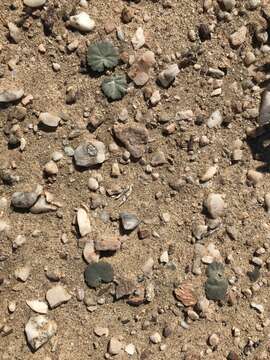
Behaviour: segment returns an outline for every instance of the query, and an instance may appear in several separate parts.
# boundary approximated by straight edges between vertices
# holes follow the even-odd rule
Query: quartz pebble
[[[92,31],[95,27],[95,21],[85,12],[81,12],[76,15],[70,17],[69,22],[70,26],[84,33]]]
[[[29,265],[25,265],[25,266],[18,268],[15,270],[15,275],[16,279],[22,281],[22,282],[26,282],[29,276],[30,276],[31,266]]]
[[[89,190],[93,191],[97,191],[99,187],[99,183],[98,182],[95,178],[91,177],[90,177],[88,181],[88,186]]]
[[[219,338],[217,334],[212,334],[208,339],[209,345],[215,347],[213,346],[217,346],[219,343]]]
[[[55,321],[50,319],[44,315],[36,315],[38,316],[34,316],[29,319],[25,326],[25,332],[28,344],[29,344],[34,351],[38,350],[41,346],[45,344],[52,336],[56,334],[57,330],[57,325]]]
[[[131,343],[125,346],[125,351],[128,355],[133,356],[135,354],[136,350],[135,345]]]

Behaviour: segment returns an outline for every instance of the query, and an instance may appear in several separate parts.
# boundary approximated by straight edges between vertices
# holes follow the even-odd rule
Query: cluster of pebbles
[[[106,6],[115,17],[106,18],[103,4],[82,0],[72,4],[49,0],[19,0],[11,3],[4,0],[0,15],[5,21],[0,30],[0,305],[3,310],[0,317],[1,356],[5,360],[14,358],[67,359],[74,356],[81,358],[157,359],[174,358],[189,360],[203,359],[238,360],[245,358],[261,360],[270,358],[270,323],[268,297],[270,262],[270,231],[269,224],[270,202],[269,172],[270,76],[270,3],[265,0],[221,0],[183,1],[165,0],[109,1]],[[37,76],[33,83],[28,76],[34,68]],[[40,74],[53,80],[50,88],[46,89],[47,79]]]

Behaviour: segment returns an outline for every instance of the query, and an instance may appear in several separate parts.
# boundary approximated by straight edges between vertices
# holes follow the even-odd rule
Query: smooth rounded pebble
[[[82,32],[89,32],[94,29],[95,25],[95,21],[85,12],[80,12],[79,14],[72,16],[71,16],[69,20],[70,26]]]
[[[25,3],[23,4],[29,7],[34,8],[39,7],[45,4],[46,0],[24,0],[23,2]]]

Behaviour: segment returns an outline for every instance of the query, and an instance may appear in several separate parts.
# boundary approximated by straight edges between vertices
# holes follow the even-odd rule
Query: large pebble
[[[105,160],[105,151],[106,149],[104,143],[97,140],[93,140],[86,142],[79,145],[74,152],[74,156],[75,164],[80,167],[84,167],[86,168],[99,164],[103,163]]]
[[[0,91],[0,103],[7,103],[16,101],[20,99],[21,99],[24,94],[24,90],[22,89],[7,89],[9,90],[4,90]]]
[[[173,64],[169,66],[159,74],[158,78],[158,82],[160,83],[162,87],[167,88],[170,86],[175,79],[177,75],[178,75],[180,71],[178,66],[177,64]]]
[[[70,17],[69,22],[70,26],[82,32],[89,32],[95,28],[95,21],[85,12],[81,12],[78,14]]]
[[[215,219],[222,216],[224,212],[225,206],[224,200],[223,200],[221,195],[220,194],[210,193],[204,203],[205,206],[208,212],[213,219]]]
[[[46,295],[46,299],[48,302],[51,309],[55,308],[60,305],[64,303],[65,303],[71,299],[71,295],[68,292],[64,287],[60,285],[57,285],[47,291]]]
[[[34,8],[40,7],[41,6],[45,4],[46,0],[23,0],[24,4],[29,7]]]
[[[89,264],[84,273],[85,280],[88,286],[92,288],[96,288],[101,282],[108,283],[112,281],[114,276],[114,272],[112,267],[109,263],[103,262],[99,262],[97,263],[93,263]]]
[[[42,112],[44,113],[40,113],[39,118],[40,123],[45,126],[51,129],[56,129],[58,126],[61,119],[60,117],[54,114],[47,112]]]
[[[234,9],[232,8],[234,8],[236,4],[236,0],[222,0],[222,5],[223,3],[224,8],[226,11],[230,11]]]
[[[27,323],[25,327],[25,332],[28,344],[29,344],[34,351],[38,350],[41,346],[45,344],[52,336],[56,334],[57,330],[57,325],[55,321],[50,319],[44,315],[38,315],[30,318]]]
[[[89,218],[87,213],[85,209],[81,208],[79,208],[77,212],[77,222],[80,234],[82,237],[85,236],[91,232],[91,226]]]
[[[12,195],[11,202],[11,203],[14,208],[23,209],[28,209],[32,206],[34,205],[37,200],[38,196],[37,193],[33,192],[16,192]]]

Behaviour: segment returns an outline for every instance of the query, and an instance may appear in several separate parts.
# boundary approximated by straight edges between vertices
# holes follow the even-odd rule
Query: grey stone
[[[4,90],[0,91],[0,103],[7,103],[16,101],[20,99],[24,94],[24,90],[22,89],[7,89],[9,90]]]
[[[12,195],[11,202],[11,203],[14,208],[23,209],[28,209],[32,206],[34,205],[38,198],[38,195],[34,192],[16,192]]]
[[[120,216],[122,225],[124,229],[124,230],[128,231],[132,231],[133,230],[138,226],[140,222],[136,215],[129,213],[121,213]]]
[[[80,167],[83,167],[88,168],[95,165],[103,163],[105,160],[105,151],[106,149],[104,143],[101,142],[97,140],[92,140],[81,144],[76,148],[74,152],[74,156],[75,164]]]

